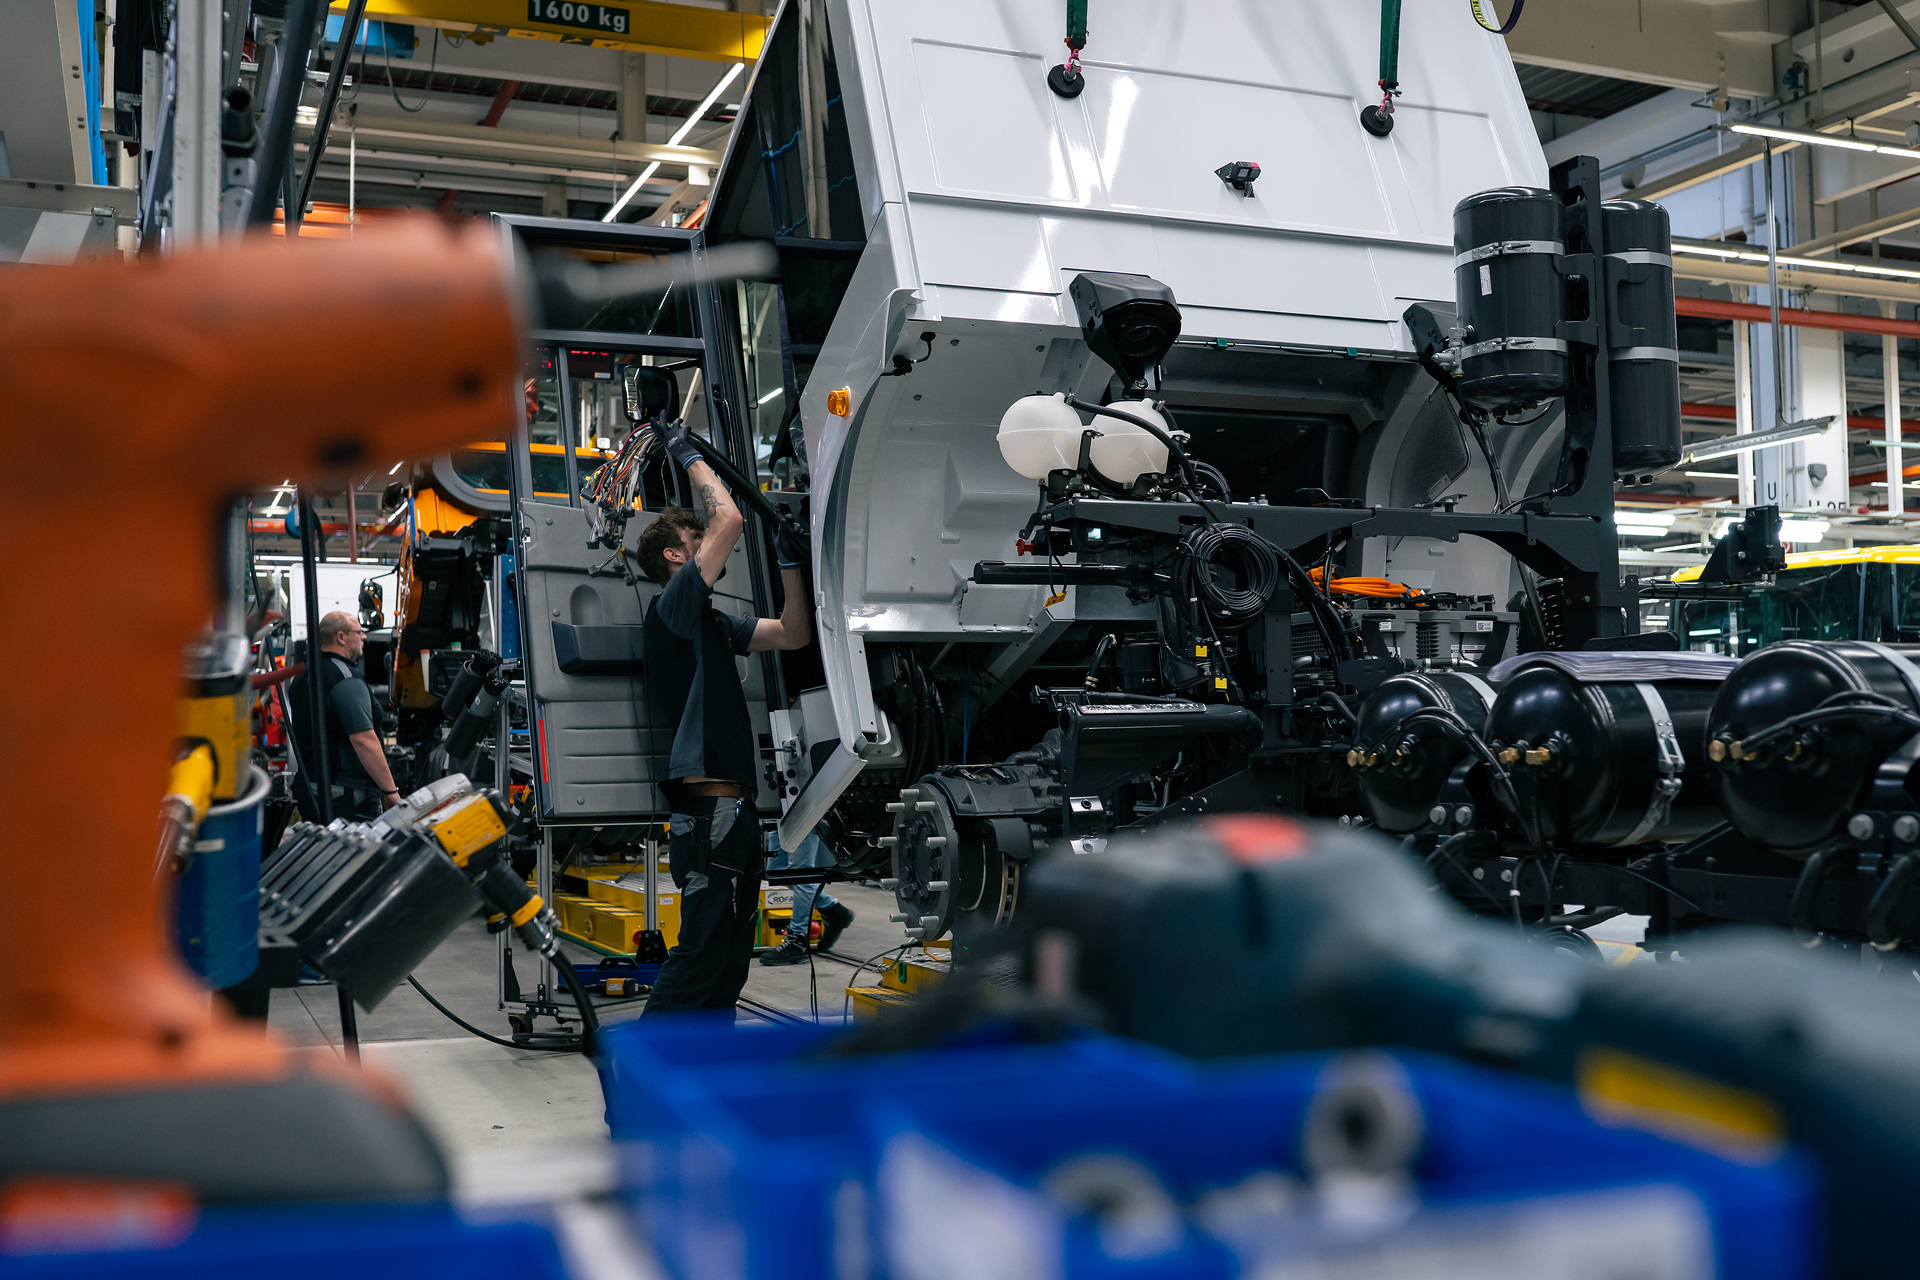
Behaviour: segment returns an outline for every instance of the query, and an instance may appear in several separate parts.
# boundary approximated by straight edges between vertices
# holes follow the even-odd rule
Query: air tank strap
[[[1647,346],[1635,346],[1623,348],[1613,348],[1608,351],[1609,360],[1658,360],[1677,363],[1679,359],[1678,349]]]
[[[1629,265],[1652,265],[1672,269],[1673,263],[1671,255],[1651,250],[1621,250],[1608,253],[1604,256],[1609,260]]]
[[[1485,707],[1490,710],[1496,699],[1496,694],[1489,684],[1477,676],[1466,672],[1456,671],[1451,673],[1471,686],[1480,697]]]
[[[1920,708],[1920,666],[1916,666],[1907,656],[1887,645],[1877,642],[1862,642],[1864,647],[1874,652],[1898,670],[1907,686],[1916,706]]]
[[[1636,844],[1668,819],[1673,801],[1680,792],[1685,761],[1670,713],[1655,684],[1637,681],[1634,686],[1647,706],[1655,732],[1659,779],[1655,784],[1646,811],[1633,831],[1614,844],[1625,846]]]
[[[1566,353],[1570,346],[1565,340],[1530,336],[1513,336],[1491,339],[1463,347],[1457,355],[1460,360],[1465,360],[1509,350],[1523,351],[1527,350],[1548,351]]]
[[[1565,255],[1565,248],[1563,242],[1540,240],[1505,240],[1481,245],[1455,255],[1453,264],[1457,267],[1496,257],[1528,254]]]

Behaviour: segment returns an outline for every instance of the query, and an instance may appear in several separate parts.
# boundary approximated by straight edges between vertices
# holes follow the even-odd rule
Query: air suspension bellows
[[[1712,795],[1736,829],[1753,843],[1792,858],[1804,859],[1838,840],[1872,784],[1882,761],[1915,734],[1915,717],[1920,715],[1920,648],[1864,642],[1785,641],[1766,647],[1744,660],[1720,689],[1708,718],[1706,747]]]
[[[1467,673],[1433,672],[1395,676],[1383,682],[1362,706],[1354,736],[1355,746],[1348,758],[1375,824],[1393,835],[1419,832],[1435,822],[1434,807],[1440,803],[1454,770],[1469,760],[1471,752],[1463,730],[1481,733],[1495,693],[1485,680]]]
[[[1647,842],[1685,840],[1710,830],[1722,821],[1708,787],[1703,747],[1708,716],[1718,684],[1735,667],[1734,659],[1693,653],[1582,652],[1527,654],[1503,663],[1492,673],[1502,683],[1484,735],[1510,775],[1521,812],[1512,815],[1517,828],[1554,847],[1630,846]]]
[[[1569,348],[1560,331],[1566,316],[1566,288],[1555,259],[1565,253],[1561,229],[1562,203],[1551,191],[1528,187],[1506,187],[1478,193],[1461,201],[1454,210],[1455,283],[1459,322],[1463,330],[1458,395],[1473,407],[1495,412],[1563,395],[1569,384]]]

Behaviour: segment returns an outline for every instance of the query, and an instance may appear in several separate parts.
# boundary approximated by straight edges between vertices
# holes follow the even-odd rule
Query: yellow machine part
[[[884,987],[850,987],[847,992],[849,1005],[854,1018],[864,1021],[871,1021],[900,1011],[913,1002],[914,996]]]
[[[563,933],[575,941],[611,955],[630,955],[633,951],[633,934],[645,927],[644,897],[640,892],[627,890],[596,880],[591,885],[592,896],[557,895],[556,912],[560,915]],[[670,948],[677,943],[679,924],[679,893],[671,889],[669,881],[669,890],[658,895],[658,924],[666,945]]]
[[[428,816],[427,824],[434,838],[457,864],[464,866],[473,855],[489,847],[507,835],[507,830],[487,796],[475,794]]]
[[[942,982],[951,972],[951,960],[923,955],[908,955],[886,964],[882,970],[882,987],[907,995],[923,994]]]
[[[215,778],[215,764],[213,749],[204,742],[197,745],[172,766],[167,787],[167,797],[179,799],[186,808],[188,830],[195,829],[211,805]]]
[[[233,800],[250,755],[251,739],[251,690],[244,683],[237,692],[212,696],[183,698],[180,703],[178,737],[188,743],[204,743],[212,750],[212,797],[216,800]]]

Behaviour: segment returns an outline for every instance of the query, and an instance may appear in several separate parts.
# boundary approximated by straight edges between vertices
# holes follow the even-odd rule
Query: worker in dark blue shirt
[[[644,1013],[733,1008],[747,979],[756,935],[763,857],[755,805],[758,751],[735,658],[751,652],[802,647],[811,637],[802,565],[806,547],[784,530],[778,547],[785,602],[779,619],[737,618],[712,606],[712,591],[744,529],[742,514],[717,476],[688,441],[685,423],[675,423],[664,439],[670,455],[688,474],[701,513],[671,507],[660,512],[637,540],[636,554],[644,572],[664,587],[650,608],[644,626],[645,678],[656,723],[673,734],[660,784],[670,806],[670,871],[682,897],[678,940],[654,984]]]

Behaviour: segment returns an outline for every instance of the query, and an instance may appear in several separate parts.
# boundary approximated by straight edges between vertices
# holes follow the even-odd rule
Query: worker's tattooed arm
[[[727,561],[743,530],[743,517],[726,488],[705,461],[695,459],[686,469],[706,526],[696,558],[701,574],[710,586],[718,582]]]

